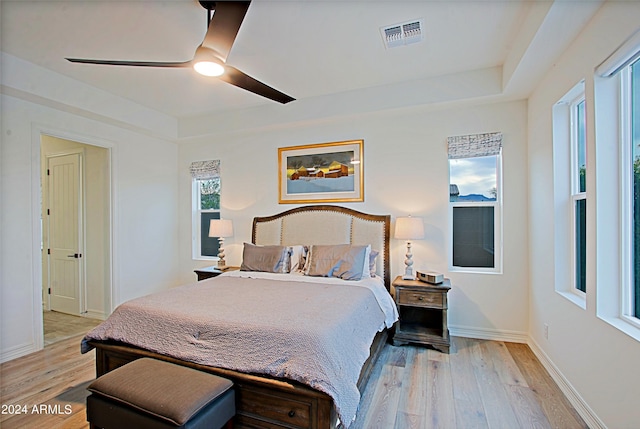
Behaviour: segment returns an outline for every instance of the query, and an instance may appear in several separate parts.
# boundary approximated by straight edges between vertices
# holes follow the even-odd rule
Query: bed
[[[118,307],[110,317],[83,339],[82,350],[96,349],[96,372],[99,376],[140,357],[151,357],[213,373],[231,379],[236,384],[237,406],[236,427],[299,428],[323,428],[348,427],[356,413],[360,390],[366,385],[373,365],[387,340],[387,331],[398,316],[390,296],[389,249],[390,216],[366,214],[349,208],[323,205],[294,208],[273,216],[253,218],[252,243],[244,243],[243,271],[230,272],[211,279],[133,300]],[[252,260],[264,261],[267,253],[284,247],[289,253],[288,268],[282,272],[279,264],[272,272],[252,271]],[[295,250],[304,244],[307,251],[297,270],[293,270]],[[337,265],[331,261],[336,250],[349,253]],[[323,271],[332,264],[331,272],[323,277],[313,270]],[[216,315],[216,320],[209,320],[209,312]],[[354,273],[363,275],[354,279]]]

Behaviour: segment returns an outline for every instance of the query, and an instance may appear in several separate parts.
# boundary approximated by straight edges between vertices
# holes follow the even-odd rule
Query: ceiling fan
[[[177,62],[161,62],[106,60],[71,58],[66,58],[69,62],[89,64],[143,67],[180,68],[193,67],[198,73],[208,76],[215,76],[230,84],[283,104],[296,100],[295,99],[255,79],[235,68],[226,64],[226,60],[248,9],[250,1],[202,1],[198,1],[207,11],[207,21],[208,29],[202,44],[198,47],[192,60]]]

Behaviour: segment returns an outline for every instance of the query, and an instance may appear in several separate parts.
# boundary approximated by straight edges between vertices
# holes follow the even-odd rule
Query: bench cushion
[[[162,361],[148,358],[141,358],[101,376],[89,385],[88,390],[95,394],[101,395],[170,422],[181,427],[203,408],[232,387],[233,383],[226,379],[204,372]]]

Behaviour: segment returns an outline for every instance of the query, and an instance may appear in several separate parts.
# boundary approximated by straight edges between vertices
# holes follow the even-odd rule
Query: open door
[[[47,158],[47,170],[49,189],[48,201],[49,205],[45,213],[48,223],[49,238],[48,243],[48,290],[50,297],[50,309],[57,311],[75,315],[80,315],[84,309],[81,295],[83,290],[83,262],[82,258],[83,228],[83,213],[81,176],[82,158],[82,153],[73,153],[68,155],[52,156]]]

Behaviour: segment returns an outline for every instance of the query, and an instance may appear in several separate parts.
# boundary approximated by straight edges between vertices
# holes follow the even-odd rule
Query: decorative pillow
[[[369,268],[370,263],[371,245],[367,245],[365,251],[365,255],[364,259],[363,264],[362,278],[369,278],[371,277],[370,272],[370,266]]]
[[[374,277],[376,276],[377,267],[376,264],[376,259],[379,254],[380,253],[376,250],[372,249],[369,256],[368,266],[369,272],[369,276],[373,278]]]
[[[302,271],[304,267],[308,248],[307,246],[299,245],[290,246],[291,252],[290,263],[290,267],[289,272],[293,273]]]
[[[270,245],[266,246],[256,245],[248,243],[244,243],[243,254],[243,259],[240,270],[243,271],[254,271],[278,273],[286,273],[289,264],[290,248],[286,246]]]
[[[337,277],[347,280],[360,280],[362,277],[367,246],[353,246],[346,244],[344,245],[313,245],[310,247],[305,274],[310,276]]]

